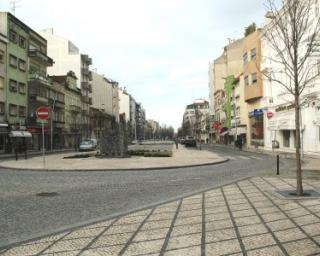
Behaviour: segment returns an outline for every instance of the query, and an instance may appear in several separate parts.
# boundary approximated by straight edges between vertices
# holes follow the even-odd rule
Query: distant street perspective
[[[118,0],[92,1],[1,0],[0,5],[0,256],[263,256],[320,256],[320,0],[248,0],[244,1],[192,0]]]

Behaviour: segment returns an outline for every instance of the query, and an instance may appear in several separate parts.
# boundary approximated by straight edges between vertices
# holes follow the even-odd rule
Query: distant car
[[[190,136],[186,136],[184,143],[185,146],[188,147],[196,147],[196,139],[195,141],[194,137]]]
[[[87,139],[83,140],[80,144],[79,150],[82,151],[91,151],[96,149],[97,147],[97,140],[95,139]]]

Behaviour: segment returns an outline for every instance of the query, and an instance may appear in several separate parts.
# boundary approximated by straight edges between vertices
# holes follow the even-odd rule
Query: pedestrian
[[[241,137],[239,137],[238,140],[238,144],[239,150],[242,150],[242,145],[243,145]]]
[[[175,139],[176,149],[178,149],[178,138]]]

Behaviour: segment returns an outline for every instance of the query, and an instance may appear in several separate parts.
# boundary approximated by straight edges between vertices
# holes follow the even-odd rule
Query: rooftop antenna
[[[20,7],[16,4],[22,1],[20,0],[11,0],[10,3],[10,7],[11,11],[13,14],[14,16],[15,14],[16,8]]]

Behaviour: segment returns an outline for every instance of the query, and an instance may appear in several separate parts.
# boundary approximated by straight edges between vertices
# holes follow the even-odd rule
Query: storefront
[[[249,112],[249,119],[250,145],[253,146],[263,146],[264,144],[264,114],[262,109],[254,109],[254,111]]]
[[[11,151],[10,142],[10,140],[8,136],[9,131],[9,127],[8,124],[4,123],[0,123],[0,154],[6,153]]]

